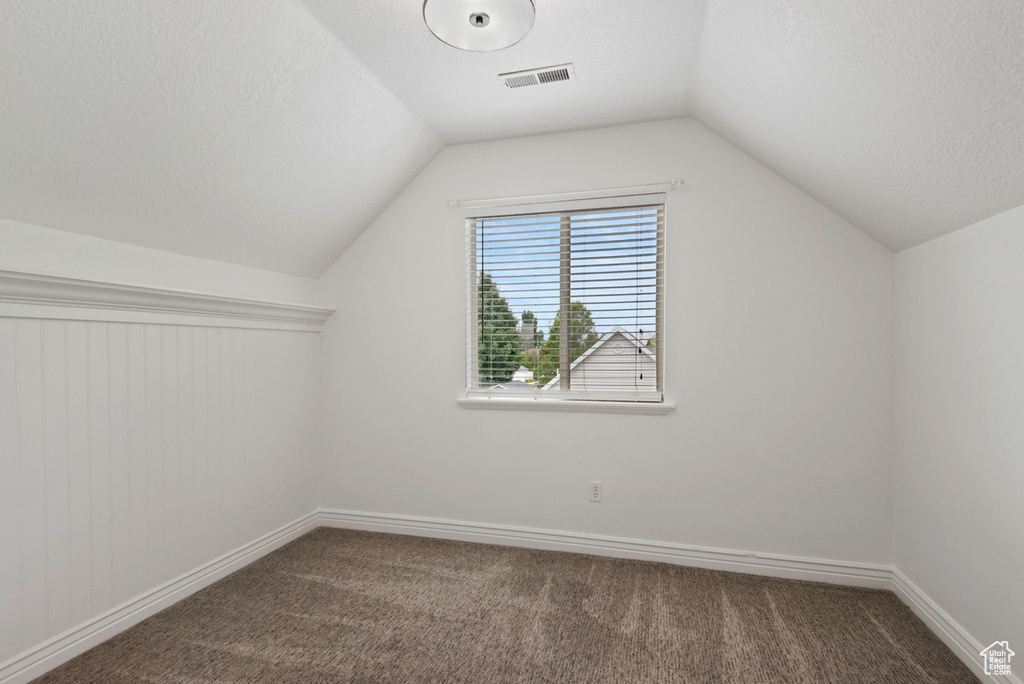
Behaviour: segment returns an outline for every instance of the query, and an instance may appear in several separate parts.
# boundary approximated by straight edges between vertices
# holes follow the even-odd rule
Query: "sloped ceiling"
[[[312,277],[320,275],[441,148],[441,141],[299,2],[283,0],[175,0],[169,3],[132,0],[6,0],[0,8],[0,217],[206,258]]]
[[[934,0],[927,2],[800,0],[538,0],[535,28],[519,45],[494,53],[464,53],[435,40],[422,23],[421,0],[185,0],[150,4],[131,0],[8,0],[0,5],[0,217],[202,257],[316,278],[361,233],[443,145],[692,115],[895,251],[1024,203],[1024,13],[1018,0]],[[566,62],[575,64],[576,81],[509,91],[496,76],[500,73]]]
[[[891,249],[899,251],[1024,203],[1024,5],[1019,0],[837,1],[831,0],[715,0],[709,2],[695,87],[694,113],[701,121]]]

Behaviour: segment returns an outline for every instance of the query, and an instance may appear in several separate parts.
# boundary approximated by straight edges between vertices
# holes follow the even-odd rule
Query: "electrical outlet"
[[[598,481],[590,481],[589,486],[589,501],[598,503],[602,502],[603,491],[602,486],[602,482]]]

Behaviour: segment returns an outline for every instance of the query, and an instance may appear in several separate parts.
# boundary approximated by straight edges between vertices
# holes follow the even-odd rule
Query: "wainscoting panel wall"
[[[301,330],[229,327],[92,320],[0,317],[0,588],[0,663],[314,510],[319,399],[319,334]]]

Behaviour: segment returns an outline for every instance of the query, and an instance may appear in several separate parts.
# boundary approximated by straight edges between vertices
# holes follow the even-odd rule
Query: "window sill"
[[[474,410],[514,410],[627,414],[666,415],[675,409],[674,405],[666,402],[632,402],[534,399],[530,398],[506,398],[462,397],[455,400],[462,408]]]

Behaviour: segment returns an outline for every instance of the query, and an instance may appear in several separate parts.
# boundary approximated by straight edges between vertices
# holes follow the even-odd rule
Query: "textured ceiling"
[[[493,139],[692,115],[892,249],[902,249],[1024,203],[1024,11],[1019,0],[932,0],[925,2],[802,0],[538,0],[535,29],[513,48],[492,53],[464,53],[438,42],[422,24],[421,0],[184,0],[164,4],[124,0],[3,0],[0,4],[0,217],[191,255],[313,277],[318,276],[374,219],[445,143]],[[576,81],[509,91],[497,77],[498,73],[573,62]]]
[[[519,43],[508,49],[486,53],[470,53],[451,48],[434,37],[424,26],[421,0],[379,0],[372,2],[333,0],[303,0],[311,9],[421,120],[450,144],[679,117],[688,114],[689,87],[698,46],[703,1],[693,0],[534,0],[538,10],[532,31]],[[576,81],[516,89],[506,88],[498,74],[566,63],[574,63]]]
[[[805,0],[710,0],[694,89],[694,113],[701,121],[891,249],[899,251],[1024,203],[1024,4],[1019,0],[931,0],[924,2]]]
[[[296,0],[178,0],[169,3],[131,0],[7,0],[0,4],[0,217],[181,253],[300,275],[319,276],[441,147],[440,139],[426,127]]]

